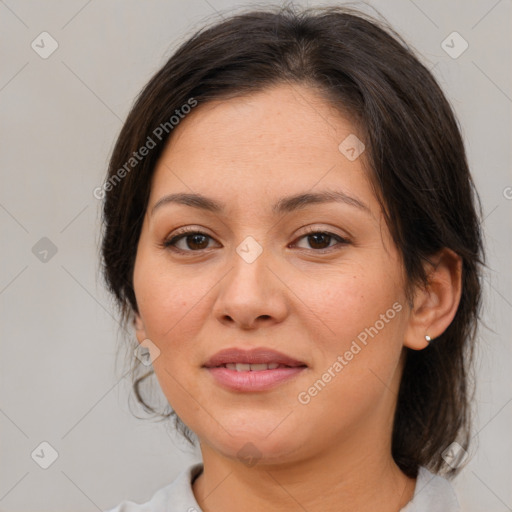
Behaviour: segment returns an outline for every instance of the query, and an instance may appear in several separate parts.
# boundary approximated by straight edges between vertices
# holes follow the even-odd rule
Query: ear
[[[452,321],[455,315],[460,301],[462,285],[462,258],[450,249],[444,248],[434,256],[428,270],[428,286],[416,289],[412,307],[410,311],[409,320],[404,339],[404,345],[411,349],[418,350],[424,349],[429,343],[425,337],[427,334],[433,340],[432,344],[445,331]]]
[[[139,313],[138,312],[134,312],[133,321],[134,328],[136,333],[136,336],[139,343],[143,343],[141,342],[148,338],[147,337],[145,327],[141,317]]]

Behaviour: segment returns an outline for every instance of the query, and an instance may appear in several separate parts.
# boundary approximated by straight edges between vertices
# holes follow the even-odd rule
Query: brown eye
[[[193,231],[183,233],[168,240],[164,243],[164,247],[175,247],[178,251],[187,252],[194,252],[202,250],[208,248],[209,239],[212,237],[201,232]],[[182,247],[176,245],[183,240]]]
[[[348,240],[329,232],[317,231],[312,231],[302,236],[298,239],[307,239],[309,247],[303,247],[307,249],[312,249],[316,251],[323,251],[335,246],[336,245],[344,245],[348,244]],[[330,245],[331,241],[337,241],[339,244]]]
[[[316,234],[308,235],[308,240],[313,249],[323,249],[328,247],[330,242],[332,238],[331,236],[326,234],[327,233],[318,233]],[[324,247],[324,246],[327,242],[327,246]]]

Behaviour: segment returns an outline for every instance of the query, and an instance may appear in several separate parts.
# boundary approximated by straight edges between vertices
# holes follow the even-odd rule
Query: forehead
[[[196,149],[215,146],[217,155],[228,153],[252,153],[251,148],[257,148],[259,156],[263,157],[262,147],[274,148],[279,147],[293,149],[296,155],[310,154],[312,158],[316,155],[310,151],[312,144],[321,145],[324,149],[328,144],[336,148],[343,137],[355,132],[353,125],[328,103],[317,91],[305,86],[283,84],[274,86],[252,94],[228,99],[221,99],[200,104],[186,116],[174,130],[168,146],[174,151],[189,150],[191,145]]]
[[[315,90],[300,85],[281,85],[249,95],[199,104],[174,130],[155,170],[151,201],[153,206],[163,192],[195,192],[224,198],[228,203],[230,198],[241,196],[247,200],[258,196],[265,197],[274,204],[272,197],[281,197],[284,191],[290,194],[318,189],[343,189],[346,193],[359,197],[366,203],[372,202],[372,195],[363,164],[364,152],[359,158],[350,159],[340,149],[340,144],[348,138],[361,137],[352,123],[335,109]]]

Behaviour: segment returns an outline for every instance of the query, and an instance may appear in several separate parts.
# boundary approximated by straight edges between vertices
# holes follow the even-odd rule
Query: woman
[[[126,500],[111,511],[250,511],[271,510],[416,512],[460,510],[449,480],[459,472],[470,438],[468,375],[479,316],[483,254],[476,195],[455,116],[434,78],[392,30],[356,11],[332,6],[322,9],[271,8],[235,16],[200,31],[183,44],[144,88],[127,119],[116,144],[105,183],[103,257],[106,282],[119,303],[125,323],[133,322],[142,366],[151,364],[179,429],[190,439],[197,436],[204,462],[190,467],[143,506]],[[149,411],[155,410],[142,399],[138,386],[152,371],[135,380],[136,395]],[[143,361],[142,351],[148,348],[150,361]]]

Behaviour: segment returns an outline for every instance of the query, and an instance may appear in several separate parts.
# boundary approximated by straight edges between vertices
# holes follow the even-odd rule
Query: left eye
[[[302,236],[298,239],[307,238],[310,246],[314,249],[320,250],[320,251],[334,246],[328,244],[333,240],[338,242],[338,244],[343,245],[349,242],[347,240],[339,236],[329,232],[314,231]],[[327,243],[327,247],[323,246]]]
[[[213,240],[213,238],[203,232],[195,231],[190,231],[175,236],[164,242],[163,247],[170,248],[179,252],[197,252],[208,248],[209,239]],[[316,231],[312,231],[298,238],[298,240],[307,239],[311,248],[318,252],[331,248],[334,245],[330,245],[332,241],[337,241],[339,245],[344,245],[348,243],[348,240],[329,232]],[[185,243],[185,247],[179,247],[177,244],[182,241]]]

